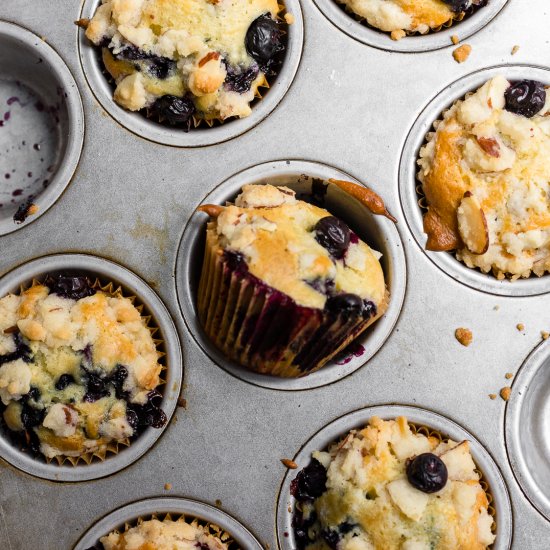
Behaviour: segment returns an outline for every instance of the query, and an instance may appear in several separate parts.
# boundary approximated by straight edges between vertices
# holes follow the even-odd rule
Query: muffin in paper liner
[[[245,367],[259,373],[282,377],[297,377],[304,376],[320,368],[383,315],[387,308],[389,297],[378,260],[370,257],[373,251],[354,234],[353,244],[361,251],[353,254],[369,254],[369,259],[362,264],[362,283],[351,287],[362,295],[352,294],[349,282],[347,288],[334,267],[339,262],[314,241],[299,253],[308,263],[310,255],[316,277],[311,281],[299,279],[304,274],[293,260],[286,258],[280,279],[286,279],[286,283],[277,286],[266,271],[266,277],[260,277],[253,264],[250,271],[243,254],[231,248],[231,243],[221,241],[219,221],[224,207],[206,206],[198,208],[218,218],[208,223],[204,258],[198,292],[198,316],[206,334],[226,356]],[[270,207],[241,211],[250,213],[253,227],[247,228],[258,237],[257,246],[264,250],[266,263],[278,262],[272,254],[287,254],[288,248],[283,249],[280,240],[288,238],[287,245],[291,248],[298,238],[291,228],[287,234],[282,226],[295,215],[313,216],[306,224],[329,218],[343,224],[328,212],[295,200],[293,191],[283,187],[246,185],[237,201],[273,199],[290,208],[297,208],[294,215],[291,210],[283,210],[278,228],[266,216],[276,219],[279,211]],[[350,313],[332,310],[329,305],[347,297],[361,305]],[[272,238],[281,245],[276,249],[262,241],[270,231],[280,232]],[[298,287],[292,286],[295,275]],[[236,212],[227,210],[227,215],[231,216]],[[365,289],[374,289],[371,296]],[[275,267],[271,273],[277,279]],[[304,234],[310,235],[309,225]],[[306,208],[312,208],[313,214]]]
[[[550,232],[544,230],[550,222],[550,210],[544,211],[544,201],[536,197],[535,180],[550,180],[550,168],[545,168],[546,151],[550,151],[550,126],[547,115],[550,110],[550,94],[539,95],[539,113],[526,117],[509,105],[507,96],[514,86],[537,86],[536,91],[540,91],[547,86],[527,80],[510,82],[500,75],[488,81],[480,88],[458,99],[435,120],[431,131],[427,133],[419,153],[416,191],[424,219],[424,231],[428,236],[426,250],[452,252],[457,259],[468,267],[493,276],[498,280],[540,277],[550,270]],[[486,105],[487,112],[478,111],[486,121],[468,118],[474,107],[462,113],[466,102]],[[508,166],[489,167],[488,163],[505,161],[504,154],[516,155],[517,163],[510,161]],[[460,151],[454,154],[453,136],[462,131]],[[524,133],[531,140],[535,125],[537,144],[530,148],[525,145]],[[520,166],[529,158],[535,171],[531,176]],[[443,172],[434,164],[435,153],[442,159],[445,154]],[[459,165],[465,175],[458,175],[451,181],[451,170],[457,170]],[[431,205],[424,186],[428,184],[435,204]],[[444,175],[438,180],[428,181],[438,169]],[[448,142],[437,141],[442,131],[450,136]],[[472,141],[472,135],[477,144],[464,146],[465,141]],[[526,96],[528,102],[534,94],[532,90]],[[511,204],[498,210],[499,204]],[[449,215],[449,209],[455,212],[454,217]],[[462,155],[457,161],[451,156]],[[482,181],[478,186],[475,177]],[[504,202],[498,197],[508,197]]]
[[[449,550],[456,547],[448,540],[442,542],[438,528],[456,523],[455,527],[471,536],[467,548],[479,550],[493,547],[497,530],[496,515],[491,489],[469,453],[468,441],[455,442],[442,433],[427,426],[409,422],[405,417],[385,420],[373,416],[366,426],[352,430],[319,452],[314,452],[310,464],[299,471],[289,487],[294,501],[292,525],[297,550],[323,550],[337,546],[345,550],[360,548],[372,548],[376,550],[429,548]],[[394,466],[386,465],[384,446],[388,441],[388,433],[379,432],[377,441],[372,440],[379,467],[369,470],[372,476],[384,477],[384,473],[396,478],[381,489],[388,492],[385,505],[397,508],[400,525],[377,523],[375,513],[361,512],[361,506],[353,504],[355,495],[342,492],[335,476],[328,482],[328,465],[335,465],[347,482],[359,477],[363,485],[370,480],[361,468],[363,457],[369,456],[365,448],[356,447],[358,459],[353,461],[353,450],[340,458],[340,451],[353,444],[357,434],[364,434],[366,428],[378,428],[391,425],[398,426],[396,432],[405,436],[402,440],[390,438],[388,444],[392,458],[403,461],[407,471],[417,457],[424,457],[431,453],[427,447],[429,442],[436,456],[443,457],[447,453],[445,473],[442,480],[432,476],[429,481],[440,485],[419,490],[407,478],[395,473]],[[427,496],[434,494],[438,505],[446,500],[451,507],[455,505],[454,487],[447,487],[457,479],[461,487],[478,488],[476,497],[470,495],[470,501],[460,500],[458,514],[466,514],[468,506],[484,518],[475,530],[478,539],[472,541],[471,524],[463,524],[452,514],[439,524],[430,516],[433,526],[424,530],[416,523],[424,520],[425,509]],[[374,502],[381,496],[373,478],[372,487],[362,498]],[[417,444],[407,442],[407,430],[412,436],[423,435],[427,440]],[[394,545],[390,531],[395,528],[399,534],[398,546]],[[339,524],[334,531],[328,527],[337,517]],[[425,536],[435,537],[426,543]],[[386,541],[380,546],[380,538]],[[370,539],[376,535],[375,543]],[[323,503],[317,500],[323,496]],[[356,486],[353,491],[361,491]],[[390,517],[388,511],[382,513]],[[373,436],[361,435],[366,438]]]
[[[136,428],[132,436],[114,440],[99,438],[98,443],[99,449],[87,452],[83,452],[77,456],[59,454],[53,457],[47,457],[41,451],[31,450],[31,440],[28,432],[34,428],[27,428],[22,432],[15,432],[8,427],[3,415],[0,415],[0,423],[14,442],[24,452],[30,453],[38,459],[44,460],[47,464],[68,465],[75,467],[82,464],[88,465],[96,461],[105,461],[111,456],[118,454],[120,450],[130,446],[133,439],[140,436],[143,426]],[[166,369],[163,358],[167,355],[163,351],[164,340],[155,337],[159,331],[151,315],[143,315],[144,305],[139,302],[139,298],[132,294],[126,294],[121,286],[109,281],[101,280],[97,277],[91,278],[86,276],[90,288],[96,291],[100,291],[110,297],[119,297],[126,298],[136,309],[144,326],[152,336],[152,341],[156,349],[157,360],[161,368],[159,375],[159,382],[154,391],[162,395],[162,387],[166,383],[162,374]],[[19,294],[39,286],[43,286],[50,275],[48,274],[42,279],[33,278],[29,285],[20,285]]]

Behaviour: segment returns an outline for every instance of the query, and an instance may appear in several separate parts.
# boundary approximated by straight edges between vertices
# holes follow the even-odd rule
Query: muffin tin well
[[[3,276],[0,280],[0,296],[19,292],[20,288],[29,286],[34,279],[40,281],[47,275],[61,272],[79,275],[84,274],[93,279],[97,278],[103,285],[111,282],[121,287],[124,295],[130,297],[135,296],[135,305],[143,305],[143,314],[152,316],[151,326],[158,327],[159,350],[166,354],[163,360],[165,368],[162,377],[166,383],[157,389],[163,394],[162,408],[170,420],[176,406],[182,382],[182,359],[179,339],[172,320],[167,310],[156,294],[138,277],[124,267],[102,258],[81,254],[58,254],[34,259]],[[107,455],[104,461],[94,460],[89,464],[59,465],[54,461],[47,462],[19,450],[9,439],[4,427],[0,424],[0,457],[22,471],[38,477],[55,481],[82,481],[100,478],[115,473],[128,466],[137,460],[155,444],[168,424],[160,429],[148,428],[127,447],[122,449],[116,454]]]
[[[169,127],[148,119],[140,113],[133,113],[114,103],[112,86],[105,76],[103,67],[97,51],[85,36],[83,31],[79,31],[78,44],[80,60],[84,74],[93,94],[105,110],[121,125],[135,134],[157,143],[179,147],[196,147],[216,144],[238,136],[254,127],[272,112],[283,98],[290,87],[296,74],[301,58],[303,43],[303,23],[301,6],[299,0],[285,0],[285,11],[294,17],[294,22],[288,26],[288,39],[286,52],[280,72],[270,86],[263,97],[252,105],[252,113],[246,118],[231,120],[213,127],[205,125],[187,132]],[[80,15],[81,19],[91,18],[100,4],[100,0],[85,0]]]
[[[0,20],[0,236],[11,232],[37,218],[51,207],[61,195],[71,180],[80,158],[84,135],[84,117],[80,95],[73,76],[57,52],[38,36],[21,26]],[[24,212],[32,203],[38,210],[25,218]],[[17,212],[19,225],[13,220]]]
[[[299,468],[292,470],[288,470],[282,482],[278,496],[276,524],[277,539],[280,550],[290,550],[296,547],[293,531],[292,520],[295,500],[290,493],[290,484],[300,470],[309,464],[312,451],[324,450],[344,436],[351,430],[365,426],[371,417],[377,416],[385,420],[405,416],[409,422],[417,427],[425,427],[455,441],[469,440],[470,452],[493,498],[491,505],[495,509],[496,537],[495,543],[491,546],[492,550],[508,550],[512,545],[512,515],[510,498],[500,470],[489,453],[473,435],[449,418],[434,412],[416,407],[403,405],[381,405],[360,409],[341,416],[321,429],[306,442],[293,459]]]
[[[506,407],[505,425],[506,446],[510,463],[515,476],[525,495],[544,517],[550,521],[550,341],[545,341],[528,357],[512,384],[512,397]]]
[[[317,371],[302,378],[280,378],[254,373],[230,361],[211,343],[201,327],[197,316],[196,299],[204,249],[207,217],[199,212],[192,216],[185,229],[180,243],[176,265],[176,287],[180,306],[185,320],[196,341],[214,362],[235,376],[258,386],[282,390],[297,390],[314,388],[334,382],[352,373],[366,363],[378,350],[389,336],[397,320],[403,302],[406,285],[406,266],[402,243],[395,224],[384,217],[372,214],[353,199],[343,193],[329,191],[325,208],[347,222],[360,238],[382,253],[381,261],[390,295],[389,307],[385,314],[352,343],[349,350]],[[358,182],[355,178],[337,169],[318,163],[296,160],[279,160],[251,167],[233,176],[221,184],[200,202],[222,205],[236,197],[243,185],[253,183],[266,183],[288,186],[300,193],[309,194],[314,180],[341,179]]]
[[[319,9],[327,19],[343,32],[360,42],[384,50],[406,53],[423,52],[444,48],[452,45],[451,36],[456,34],[463,40],[467,38],[486,27],[499,13],[509,0],[490,0],[487,6],[475,9],[471,15],[467,15],[463,20],[456,20],[452,25],[444,26],[441,30],[431,31],[425,35],[415,34],[404,38],[398,41],[393,41],[390,37],[390,33],[381,31],[371,26],[352,12],[346,10],[344,5],[335,0],[314,0]]]
[[[540,67],[524,65],[499,65],[472,73],[448,85],[430,101],[414,123],[406,139],[401,156],[399,171],[399,190],[401,206],[409,228],[417,244],[434,264],[453,279],[472,288],[496,295],[517,297],[538,295],[550,292],[550,275],[539,277],[533,275],[527,279],[509,280],[498,280],[491,274],[486,274],[478,270],[470,268],[456,259],[453,253],[425,251],[426,236],[423,230],[423,212],[419,202],[421,198],[417,190],[420,183],[417,179],[419,150],[424,145],[427,135],[432,129],[433,122],[441,118],[442,113],[456,101],[463,98],[470,92],[474,92],[488,80],[498,75],[502,75],[511,80],[531,79],[550,84],[550,70]]]
[[[234,548],[240,548],[244,550],[262,550],[262,546],[250,531],[235,519],[218,508],[195,500],[184,498],[152,498],[126,505],[110,513],[101,519],[91,527],[74,546],[73,550],[88,550],[95,547],[100,538],[114,530],[123,529],[127,526],[133,526],[139,518],[150,519],[154,514],[159,519],[163,519],[168,513],[173,520],[182,516],[188,520],[197,519],[202,525],[211,524],[217,526],[225,533],[229,534],[234,542]]]

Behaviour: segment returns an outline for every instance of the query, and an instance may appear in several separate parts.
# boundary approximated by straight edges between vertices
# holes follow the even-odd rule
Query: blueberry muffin
[[[108,450],[115,453],[120,444],[128,445],[146,426],[162,427],[167,419],[160,407],[162,396],[156,389],[161,383],[160,355],[146,320],[128,298],[123,297],[119,291],[102,291],[85,277],[59,275],[46,278],[43,284],[36,283],[19,294],[9,294],[0,300],[0,411],[7,431],[21,448],[49,460],[55,458],[61,463],[67,458],[75,465],[80,458],[89,463],[93,456],[104,458]]]
[[[245,185],[234,203],[224,207],[207,205],[198,208],[212,216],[207,228],[205,255],[198,295],[198,315],[207,335],[224,354],[244,366],[259,373],[288,377],[303,376],[320,368],[383,314],[387,308],[388,297],[379,254],[365,243],[341,220],[333,216],[326,210],[297,199],[291,188],[268,185]],[[364,187],[341,181],[360,193],[373,194]]]
[[[550,105],[545,84],[529,80],[511,82],[502,76],[497,76],[484,84],[479,90],[454,104],[435,125],[436,130],[428,136],[427,144],[420,151],[418,176],[428,205],[424,218],[424,230],[428,236],[426,249],[437,251],[456,251],[457,258],[469,267],[492,273],[499,279],[542,275],[550,269],[550,206],[549,195],[550,173]]]
[[[260,96],[259,87],[268,87],[268,82],[279,70],[285,50],[285,22],[278,17],[280,7],[275,0],[104,0],[90,21],[78,22],[86,27],[86,37],[101,50],[104,67],[116,83],[114,101],[129,111],[143,111],[149,116],[187,130],[193,122],[223,120],[233,117],[243,118],[251,114],[251,101]]]
[[[370,26],[386,32],[403,33],[391,36],[403,36],[407,33],[419,33],[424,34],[432,30],[436,30],[450,23],[455,20],[460,19],[469,11],[487,4],[487,0],[338,0],[344,4],[347,9],[366,21]]]
[[[412,430],[405,417],[386,421],[374,416],[365,428],[351,431],[345,438],[325,452],[314,452],[311,463],[300,472],[291,484],[291,492],[296,501],[293,526],[297,549],[304,550],[482,550],[493,544],[495,537],[493,533],[494,521],[489,512],[489,498],[482,485],[467,442],[442,441],[441,437]]]
[[[183,517],[176,521],[165,519],[161,521],[154,519],[139,522],[137,526],[129,528],[123,532],[115,531],[100,539],[101,546],[98,547],[104,550],[176,550],[228,550],[229,546],[217,537],[209,533],[208,528],[201,526],[195,521],[188,523]]]

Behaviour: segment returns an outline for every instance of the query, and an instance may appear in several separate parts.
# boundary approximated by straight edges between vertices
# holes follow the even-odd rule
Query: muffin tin
[[[305,25],[303,54],[292,85],[273,112],[248,131],[216,145],[189,149],[165,146],[143,138],[114,120],[87,83],[93,76],[81,62],[81,31],[72,24],[83,13],[80,6],[66,0],[33,4],[33,9],[15,0],[0,2],[0,17],[45,39],[31,43],[34,52],[50,47],[58,53],[78,87],[84,109],[86,131],[70,133],[69,145],[85,137],[81,158],[71,183],[51,208],[18,231],[0,236],[0,274],[9,277],[19,265],[53,255],[75,253],[111,260],[135,274],[161,298],[176,327],[185,366],[180,402],[162,436],[140,459],[114,474],[91,481],[51,483],[0,461],[0,540],[11,549],[73,549],[89,527],[128,503],[166,496],[183,497],[215,505],[237,519],[266,547],[277,548],[276,523],[277,496],[286,472],[279,459],[293,457],[312,435],[350,411],[381,404],[411,405],[446,417],[472,434],[495,461],[511,500],[512,548],[539,549],[546,543],[549,527],[544,500],[536,500],[539,492],[549,497],[542,480],[532,492],[514,448],[535,456],[515,419],[527,418],[547,434],[547,427],[529,404],[532,367],[526,359],[541,341],[540,330],[549,330],[550,279],[518,281],[509,287],[523,289],[534,283],[538,288],[501,295],[485,285],[464,284],[464,274],[450,268],[445,275],[421,249],[422,235],[415,230],[407,207],[419,209],[399,169],[414,160],[404,158],[407,137],[428,104],[434,120],[454,99],[480,84],[484,70],[501,67],[506,75],[546,75],[548,66],[546,37],[550,14],[545,0],[531,0],[528,11],[521,0],[509,0],[492,21],[468,39],[473,48],[470,58],[461,66],[452,59],[453,45],[410,55],[392,47],[426,43],[449,33],[407,38],[395,44],[382,35],[391,52],[352,40],[327,20],[313,2],[301,2]],[[314,166],[348,175],[379,192],[398,222],[388,233],[406,256],[406,277],[398,280],[405,300],[393,329],[385,318],[372,328],[388,323],[380,349],[365,365],[360,360],[341,378],[289,391],[245,382],[201,345],[199,331],[191,321],[193,311],[178,303],[191,280],[185,281],[196,244],[187,234],[198,230],[194,209],[209,195],[221,201],[236,193],[242,171],[261,166],[275,175],[288,169],[306,173]],[[474,342],[466,349],[455,340],[453,331],[460,326],[473,330]],[[533,400],[547,411],[546,378]],[[511,384],[512,392],[509,403],[488,396]],[[495,502],[507,510],[507,493],[494,490]],[[462,38],[468,31],[467,20],[449,29]],[[427,117],[423,129],[415,134],[415,150],[432,121]],[[470,275],[492,286],[494,279],[474,272]],[[505,3],[491,0],[485,11]],[[520,372],[515,380],[507,380],[504,374]],[[516,43],[521,48],[514,57],[510,52]]]

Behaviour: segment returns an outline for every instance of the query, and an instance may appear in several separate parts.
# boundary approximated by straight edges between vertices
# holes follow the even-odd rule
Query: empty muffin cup
[[[200,274],[204,256],[206,235],[206,219],[199,214],[192,216],[185,229],[179,248],[176,266],[176,285],[180,307],[191,333],[206,353],[219,365],[235,376],[254,384],[274,389],[291,390],[314,388],[333,382],[355,371],[374,355],[389,335],[398,317],[403,300],[406,283],[405,259],[398,232],[393,222],[382,216],[373,214],[357,201],[333,185],[326,185],[329,179],[356,181],[352,177],[337,169],[316,163],[304,161],[274,161],[249,168],[225,181],[201,202],[208,204],[221,205],[233,201],[245,184],[266,184],[286,186],[295,191],[298,198],[306,201],[321,189],[326,193],[322,198],[325,209],[348,224],[361,240],[382,254],[380,261],[390,298],[386,313],[357,338],[345,352],[332,359],[324,367],[301,378],[278,378],[249,370],[232,361],[212,343],[201,323],[199,307],[205,308],[198,303]]]
[[[141,457],[160,437],[176,407],[182,380],[182,360],[179,339],[170,315],[156,294],[138,277],[125,268],[102,258],[81,254],[60,254],[35,259],[6,274],[0,281],[0,296],[20,295],[25,297],[16,308],[13,327],[4,330],[3,346],[13,348],[10,337],[15,339],[15,351],[2,354],[1,368],[3,412],[0,428],[0,457],[29,474],[56,481],[79,481],[99,478],[123,469]],[[66,349],[56,340],[70,337],[64,333],[79,324],[87,329],[95,344],[78,352],[80,337],[76,333],[75,348]],[[32,369],[36,382],[27,393],[23,372]],[[108,405],[109,418],[99,425],[94,421]],[[98,370],[97,365],[111,363],[117,356],[115,370]],[[49,377],[55,382],[55,392],[61,395],[59,403],[49,395],[53,387]],[[63,315],[66,298],[71,298],[69,317]],[[9,322],[11,307],[9,301],[4,303],[3,310]],[[115,349],[109,334],[118,334]],[[154,368],[149,368],[149,360],[154,354]],[[56,315],[68,318],[64,321],[54,319]]]
[[[278,497],[276,523],[276,530],[279,547],[283,550],[304,547],[304,541],[316,535],[334,542],[341,539],[352,540],[355,535],[362,541],[363,531],[345,520],[347,511],[352,515],[362,510],[360,502],[354,507],[352,498],[344,508],[337,507],[322,517],[331,524],[335,522],[340,524],[336,531],[326,530],[317,534],[315,525],[306,526],[313,518],[302,514],[302,503],[313,501],[325,492],[326,476],[325,470],[329,456],[325,451],[332,449],[336,452],[345,447],[350,431],[363,429],[374,417],[374,426],[383,429],[386,420],[398,420],[399,433],[410,433],[404,420],[408,421],[412,434],[420,434],[431,440],[430,446],[437,445],[436,454],[449,450],[447,441],[462,442],[467,441],[464,465],[468,468],[456,468],[464,460],[444,460],[447,465],[442,480],[432,475],[427,486],[427,478],[408,472],[412,460],[407,461],[407,481],[398,477],[384,488],[390,496],[389,506],[395,506],[409,517],[414,516],[418,522],[422,516],[422,506],[426,506],[430,494],[441,490],[449,479],[453,480],[453,491],[457,490],[454,481],[473,468],[479,485],[487,499],[484,528],[487,535],[492,532],[493,543],[486,546],[496,550],[510,549],[512,537],[512,520],[511,505],[506,485],[497,466],[489,454],[473,435],[451,420],[439,414],[417,407],[397,405],[380,405],[357,410],[335,420],[316,433],[299,451],[293,460],[298,469],[288,470],[283,480]],[[394,441],[395,451],[389,451],[389,458],[414,456],[413,463],[419,458],[438,460],[427,450],[428,442],[412,441],[408,439]],[[351,444],[348,460],[340,463],[340,469],[355,472],[361,463],[362,451],[357,442]],[[380,461],[385,456],[384,445],[389,435],[385,431],[375,449],[380,450]],[[379,495],[374,491],[361,497],[375,502]],[[450,452],[462,454],[462,444],[451,448]],[[415,500],[411,491],[420,493],[419,502],[409,508]],[[465,487],[475,483],[466,481],[458,484],[466,492],[470,491]],[[385,471],[381,464],[379,469],[374,468],[372,475],[380,475]],[[385,534],[376,527],[377,523],[373,528],[380,539]],[[370,438],[372,434],[364,434],[365,441],[375,443]],[[312,461],[312,452],[321,451],[316,457]],[[354,461],[353,452],[359,457],[359,462]],[[363,519],[366,523],[370,516],[366,515]],[[364,476],[358,485],[366,482]],[[416,534],[423,535],[420,529]],[[324,501],[328,506],[330,499]],[[391,476],[396,474],[390,469]],[[421,507],[415,507],[421,501]]]
[[[184,498],[165,498],[154,498],[140,501],[124,506],[110,513],[101,519],[88,530],[77,543],[73,550],[104,550],[100,539],[113,532],[123,533],[145,521],[153,518],[162,521],[166,519],[174,521],[182,520],[194,526],[198,526],[227,545],[227,550],[261,550],[262,546],[250,531],[235,519],[218,508],[195,500]],[[197,543],[196,546],[202,548],[210,548],[210,546]]]
[[[81,153],[84,131],[84,120],[82,104],[76,82],[62,59],[43,39],[16,24],[0,21],[0,236],[14,231],[26,222],[32,221],[50,208],[62,194],[75,172]]]

